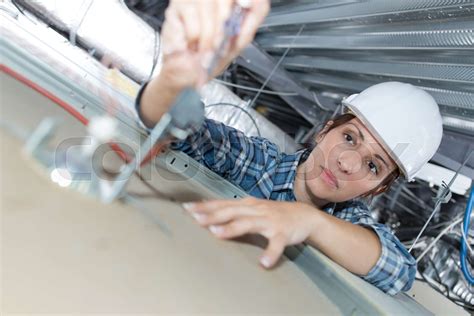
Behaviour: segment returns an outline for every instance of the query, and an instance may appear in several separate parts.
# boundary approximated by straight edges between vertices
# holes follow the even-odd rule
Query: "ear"
[[[331,120],[327,122],[323,129],[316,134],[316,138],[315,139],[316,143],[318,143],[322,141],[329,130],[334,123],[335,122]]]

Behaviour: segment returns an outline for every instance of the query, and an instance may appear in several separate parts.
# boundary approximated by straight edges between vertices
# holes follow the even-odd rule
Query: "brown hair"
[[[391,186],[401,175],[400,169],[397,166],[396,169],[386,176],[384,180],[375,188],[363,195],[362,197],[366,197],[373,196],[386,192]],[[342,114],[332,119],[328,120],[323,126],[327,126],[328,122],[332,120],[332,123],[325,132],[326,133],[333,129],[346,123],[355,118],[354,114],[348,113]],[[381,187],[385,187],[384,188],[380,190]],[[378,192],[376,191],[381,190]]]

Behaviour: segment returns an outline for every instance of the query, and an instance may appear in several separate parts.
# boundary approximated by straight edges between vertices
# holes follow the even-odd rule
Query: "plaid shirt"
[[[172,143],[169,148],[183,152],[227,180],[240,187],[250,195],[258,198],[282,201],[297,201],[294,192],[294,182],[298,166],[308,158],[311,150],[301,150],[293,154],[287,154],[280,152],[279,147],[263,137],[248,137],[240,131],[210,119],[206,119],[202,127],[183,141]],[[323,209],[327,213],[354,224],[372,229],[378,235],[382,248],[381,255],[376,264],[363,279],[390,295],[409,290],[414,282],[416,271],[416,262],[401,243],[388,229],[385,225],[379,224],[372,218],[368,209],[363,203],[356,201],[349,201],[344,203],[334,204]],[[139,117],[139,103],[144,86],[142,88],[136,100],[137,113]]]
[[[243,189],[250,195],[258,198],[282,201],[297,201],[294,192],[294,182],[298,165],[308,158],[311,150],[301,150],[293,154],[282,153],[277,146],[265,138],[257,137],[248,137],[238,130],[212,120],[206,119],[202,127],[183,141],[171,144],[171,149],[182,151],[208,168]],[[376,286],[384,292],[393,295],[401,291],[406,291],[410,289],[415,278],[416,270],[416,262],[399,241],[389,230],[386,226],[375,222],[368,209],[363,203],[356,201],[350,201],[324,208],[325,212],[349,222],[372,229],[379,237],[382,248],[382,253],[376,264],[363,279]]]

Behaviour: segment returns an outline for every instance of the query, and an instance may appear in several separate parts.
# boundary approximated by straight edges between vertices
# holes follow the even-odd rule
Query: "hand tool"
[[[245,12],[250,6],[250,1],[246,1],[240,0],[234,7],[229,18],[227,20],[224,27],[224,37],[212,58],[208,68],[207,69],[207,76],[211,78],[219,62],[224,56],[229,47],[231,40],[240,33],[241,26],[243,22],[245,16]]]

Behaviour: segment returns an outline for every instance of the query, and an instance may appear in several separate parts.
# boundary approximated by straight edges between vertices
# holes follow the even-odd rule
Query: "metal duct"
[[[470,0],[403,0],[391,1],[369,0],[339,0],[335,1],[327,0],[321,0],[319,1],[305,1],[295,4],[294,1],[275,1],[279,5],[271,9],[271,13],[263,24],[262,27],[285,26],[295,24],[303,24],[327,22],[333,22],[360,19],[376,18],[388,14],[396,14],[399,18],[404,19],[410,14],[418,15],[421,10],[431,14],[443,13],[443,10],[449,12],[452,10],[456,11],[464,6],[468,6],[474,3]]]
[[[122,71],[137,82],[143,82],[150,78],[153,61],[157,61],[154,76],[160,71],[162,56],[159,47],[154,47],[155,35],[159,45],[159,35],[126,7],[121,1],[113,0],[92,1],[88,0],[54,1],[50,0],[20,1],[23,5],[59,29],[67,32],[89,51],[96,50],[100,55],[108,57],[114,66]],[[33,51],[39,51],[38,55],[59,71],[64,73],[74,80],[83,76],[89,80],[82,79],[77,82],[87,87],[96,86],[98,96],[108,91],[103,82],[104,78],[112,80],[107,69],[69,43],[64,43],[63,39],[54,32],[41,26],[34,26],[25,19],[23,23],[32,36],[21,40],[22,46],[31,47]],[[294,152],[297,148],[296,142],[255,110],[245,108],[246,103],[235,95],[223,85],[213,82],[203,89],[202,94],[205,104],[212,105],[206,112],[210,118],[223,122],[250,135],[256,136],[260,134],[274,142],[285,152]],[[121,82],[128,92],[129,99],[124,101],[122,108],[130,116],[133,112],[133,99],[138,87],[136,83],[125,80]],[[11,36],[17,32],[13,25],[9,30]],[[52,44],[55,48],[54,54],[46,48]],[[96,79],[86,74],[97,74]],[[108,23],[103,23],[106,16]],[[11,40],[18,42],[17,37]],[[220,104],[229,103],[235,106]],[[68,59],[75,62],[67,62]]]
[[[357,92],[375,83],[392,80],[408,82],[421,87],[432,94],[440,105],[446,128],[454,128],[474,136],[471,127],[474,121],[474,0],[414,0],[380,1],[376,0],[296,1],[272,1],[273,6],[257,37],[258,44],[277,59],[281,57],[285,49],[292,47],[289,55],[282,63],[290,76],[310,90],[325,92],[342,92],[347,94]],[[303,23],[306,27],[300,36],[295,37],[295,32]],[[312,116],[306,116],[311,122]]]
[[[41,18],[47,23],[55,28],[68,33],[70,41],[74,44],[79,43],[88,50],[100,56],[105,56],[113,62],[114,66],[138,82],[142,82],[149,78],[154,64],[157,63],[153,73],[158,73],[161,67],[160,42],[158,34],[140,18],[130,12],[123,2],[118,0],[103,0],[99,1],[89,0],[70,0],[66,1],[54,0],[16,0],[22,5]]]
[[[215,82],[212,82],[205,86],[201,92],[206,108],[206,116],[213,119],[220,121],[228,125],[245,132],[250,136],[260,136],[271,140],[280,147],[283,152],[290,153],[295,152],[298,147],[294,140],[265,118],[253,109],[248,107],[248,103],[244,101],[234,94],[226,87]]]
[[[135,135],[139,127],[136,113],[134,109],[134,98],[139,86],[124,75],[114,69],[108,69],[81,49],[72,45],[56,32],[44,24],[35,23],[21,15],[8,15],[4,12],[12,12],[9,7],[0,2],[0,16],[2,20],[2,31],[0,39],[0,46],[2,50],[2,64],[23,75],[28,74],[28,79],[60,99],[70,104],[80,113],[88,118],[106,113],[114,114],[117,120],[121,121],[120,133],[124,135]],[[139,144],[138,141],[129,144]]]

